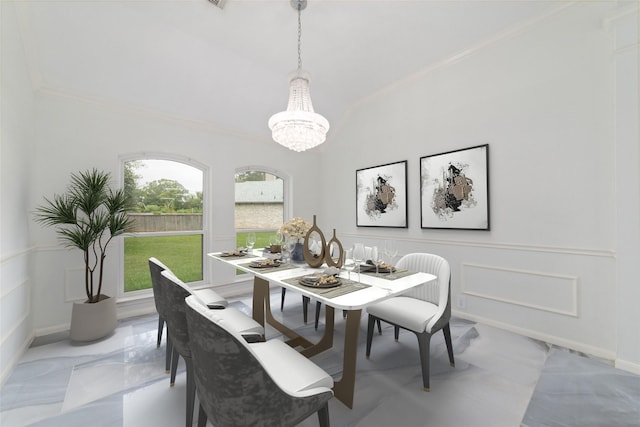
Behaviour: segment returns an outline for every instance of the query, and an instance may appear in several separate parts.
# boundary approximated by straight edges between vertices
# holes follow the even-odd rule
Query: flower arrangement
[[[296,217],[286,222],[280,227],[279,231],[287,237],[296,239],[300,239],[304,238],[306,234],[312,226],[310,223],[303,218],[299,217]]]

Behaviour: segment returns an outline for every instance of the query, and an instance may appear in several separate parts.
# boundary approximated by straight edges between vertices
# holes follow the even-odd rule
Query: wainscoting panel
[[[28,273],[28,269],[30,250],[26,249],[19,252],[5,256],[0,261],[0,362],[0,382],[4,382],[21,356],[32,340],[31,282]]]
[[[87,300],[85,289],[85,285],[84,268],[65,268],[64,272],[65,298],[65,302],[82,301]],[[98,274],[96,273],[96,278],[95,291],[97,291],[97,280]]]
[[[462,263],[461,294],[484,298],[504,303],[513,304],[535,309],[574,317],[578,317],[578,276],[552,274],[543,272],[514,269],[488,265]]]

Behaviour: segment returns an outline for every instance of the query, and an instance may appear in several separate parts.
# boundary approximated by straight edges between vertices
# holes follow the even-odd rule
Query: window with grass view
[[[283,178],[278,176],[273,172],[258,170],[241,170],[235,174],[235,223],[237,243],[237,247],[244,247],[246,243],[246,234],[255,231],[256,237],[254,248],[263,248],[269,244],[269,237],[275,233],[283,223],[284,213],[284,183]]]
[[[124,291],[129,292],[150,289],[151,285],[148,263],[149,257],[155,257],[168,267],[184,282],[195,282],[203,280],[203,171],[199,168],[177,161],[152,159],[129,160],[124,163],[124,177],[125,189],[130,198],[130,216],[135,220],[135,228],[132,235],[124,238]]]

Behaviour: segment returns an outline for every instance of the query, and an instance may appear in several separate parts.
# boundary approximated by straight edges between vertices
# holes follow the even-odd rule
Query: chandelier
[[[310,96],[309,85],[309,74],[302,70],[300,41],[301,37],[301,11],[307,6],[307,0],[291,0],[292,7],[298,11],[298,68],[290,76],[290,86],[287,110],[273,115],[268,121],[268,125],[271,130],[274,141],[294,151],[301,152],[323,143],[326,139],[326,134],[329,129],[329,122],[321,115],[314,112]]]

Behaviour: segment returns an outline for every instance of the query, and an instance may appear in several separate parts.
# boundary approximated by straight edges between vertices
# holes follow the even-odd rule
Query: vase
[[[70,329],[70,339],[73,341],[93,341],[104,337],[112,333],[117,326],[116,298],[108,297],[104,295],[100,295],[100,299],[98,303],[76,302],[73,303]]]
[[[303,247],[302,243],[298,242],[295,245],[291,255],[291,260],[294,262],[305,262],[303,251]]]

